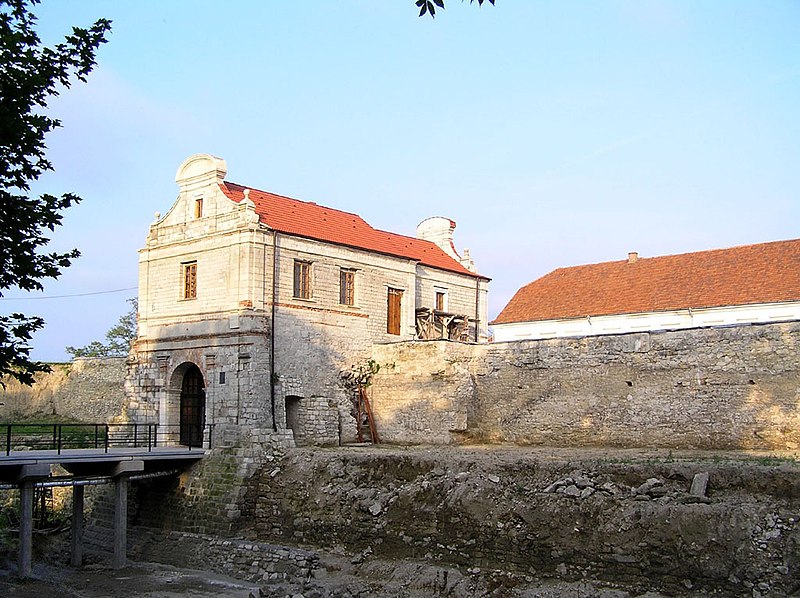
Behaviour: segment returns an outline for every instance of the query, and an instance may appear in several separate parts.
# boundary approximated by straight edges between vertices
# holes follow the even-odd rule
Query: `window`
[[[195,200],[195,204],[194,217],[197,219],[202,217],[203,215],[203,198],[199,198]]]
[[[183,299],[195,299],[197,295],[197,262],[190,262],[182,264],[183,276]]]
[[[310,299],[311,297],[311,263],[305,261],[295,260],[294,265],[294,290],[293,294],[295,298]]]
[[[398,289],[388,288],[387,309],[387,333],[389,334],[400,335],[401,327],[401,307],[403,291]]]
[[[446,311],[446,291],[438,289],[435,292],[435,301],[434,305],[435,305],[434,309],[438,311]]]
[[[354,306],[355,280],[355,271],[351,269],[340,269],[340,296],[339,303],[343,305]]]

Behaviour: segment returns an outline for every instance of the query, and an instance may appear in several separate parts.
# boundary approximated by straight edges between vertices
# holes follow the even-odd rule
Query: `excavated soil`
[[[631,450],[579,450],[506,447],[360,447],[292,449],[250,479],[236,536],[260,542],[305,548],[319,554],[318,564],[304,575],[280,580],[237,581],[207,572],[141,562],[116,572],[99,564],[79,570],[37,565],[35,579],[24,583],[0,576],[0,595],[25,597],[48,595],[156,597],[200,596],[324,598],[449,596],[459,598],[495,596],[557,598],[658,598],[666,596],[800,596],[800,466],[797,454],[720,453]]]
[[[353,447],[336,449],[299,449],[290,451],[278,465],[272,464],[254,478],[244,510],[245,536],[269,542],[291,544],[333,554],[350,555],[350,567],[327,573],[381,581],[362,595],[426,596],[553,595],[600,595],[600,590],[623,592],[609,595],[711,595],[786,596],[800,590],[800,467],[794,454],[718,453],[647,451],[539,449],[512,447],[431,448]],[[565,590],[557,584],[576,584]]]

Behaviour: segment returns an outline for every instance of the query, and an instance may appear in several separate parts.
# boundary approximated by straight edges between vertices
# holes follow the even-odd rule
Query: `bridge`
[[[0,424],[0,433],[5,445],[0,453],[0,489],[20,489],[20,520],[18,565],[20,577],[30,577],[31,571],[34,489],[58,486],[71,486],[73,490],[71,526],[71,565],[80,567],[83,556],[83,540],[84,490],[87,485],[114,484],[114,537],[113,566],[118,569],[126,565],[127,557],[127,515],[129,481],[177,474],[204,457],[211,444],[212,426],[163,426],[155,424]]]

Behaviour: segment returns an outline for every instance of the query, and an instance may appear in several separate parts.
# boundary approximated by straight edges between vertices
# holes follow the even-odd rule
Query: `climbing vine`
[[[354,391],[361,387],[369,387],[375,374],[379,372],[381,368],[381,364],[372,359],[355,364],[348,370],[341,372],[340,377],[345,387]],[[388,364],[383,367],[394,367],[394,364]]]

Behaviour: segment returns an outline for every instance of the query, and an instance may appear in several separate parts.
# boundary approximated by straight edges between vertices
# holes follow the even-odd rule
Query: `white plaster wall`
[[[657,330],[671,330],[713,326],[724,326],[740,324],[800,320],[800,302],[781,303],[678,310],[672,311],[602,316],[504,324],[496,324],[492,326],[495,342],[519,340],[599,335]]]

